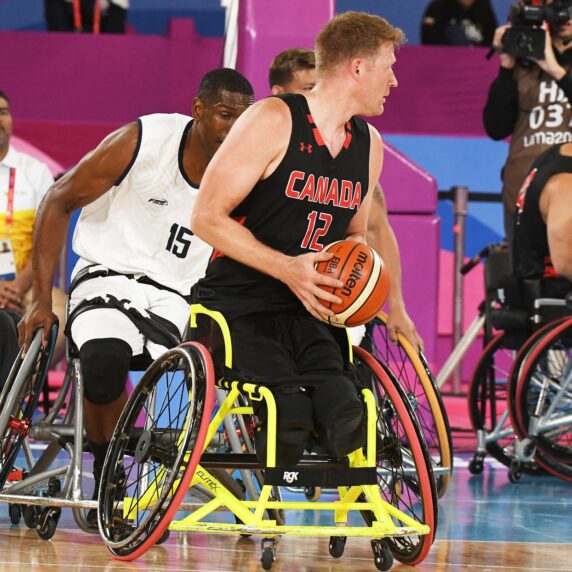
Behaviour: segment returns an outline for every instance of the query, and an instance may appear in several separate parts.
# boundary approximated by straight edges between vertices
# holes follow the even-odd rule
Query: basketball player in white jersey
[[[76,209],[83,208],[73,236],[73,248],[80,258],[73,272],[67,333],[79,354],[84,381],[86,434],[94,455],[94,473],[97,480],[115,424],[126,401],[125,385],[130,365],[158,356],[181,337],[189,316],[188,296],[191,287],[203,274],[212,248],[193,234],[189,221],[205,169],[237,118],[253,101],[253,89],[247,79],[233,69],[221,68],[205,74],[192,105],[192,117],[178,114],[158,114],[145,116],[109,135],[72,170],[51,187],[38,211],[32,251],[34,298],[30,309],[19,325],[20,343],[28,347],[35,330],[41,326],[48,332],[55,319],[51,306],[51,288],[57,261],[66,237],[70,215]]]

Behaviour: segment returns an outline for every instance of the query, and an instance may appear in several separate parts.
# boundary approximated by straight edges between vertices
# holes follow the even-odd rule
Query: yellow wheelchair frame
[[[367,415],[367,434],[365,450],[359,449],[350,454],[344,468],[348,475],[353,471],[353,477],[337,488],[340,500],[315,502],[305,501],[285,501],[273,499],[272,494],[275,486],[285,486],[279,475],[284,472],[283,480],[296,471],[304,472],[304,464],[299,464],[292,470],[276,469],[276,448],[277,408],[272,392],[266,387],[247,382],[229,381],[222,377],[216,380],[217,387],[224,388],[228,393],[209,423],[202,455],[192,477],[189,488],[201,485],[212,493],[212,499],[181,519],[170,523],[169,529],[173,531],[204,532],[251,535],[263,535],[261,560],[264,569],[270,569],[275,558],[277,537],[284,535],[330,537],[330,554],[335,557],[342,556],[346,537],[371,537],[375,566],[381,570],[389,570],[393,561],[392,551],[382,539],[393,537],[435,535],[430,526],[421,523],[383,499],[377,479],[377,459],[376,455],[377,417],[376,401],[373,392],[367,388],[361,389]],[[265,476],[274,474],[274,482],[261,484],[258,499],[241,500],[208,468],[225,466],[216,460],[218,454],[208,453],[208,445],[216,440],[216,436],[226,416],[254,415],[253,407],[236,403],[241,394],[246,395],[250,402],[265,401],[267,408],[267,443]],[[335,525],[286,525],[267,517],[275,512],[289,510],[314,511],[332,511]],[[231,336],[226,320],[220,312],[212,311],[200,305],[192,305],[191,310],[191,331],[196,328],[198,315],[204,315],[217,324],[224,341],[224,365],[230,370],[233,362]],[[127,521],[137,520],[137,512],[150,509],[159,497],[162,476],[157,476],[143,497],[138,499],[124,497],[123,502],[123,519]],[[366,511],[372,515],[369,525],[348,526],[348,518],[352,511]],[[225,508],[236,517],[237,523],[209,522],[204,519]],[[225,468],[261,469],[254,455],[244,455],[245,459]],[[131,560],[130,552],[112,551],[117,558]],[[421,554],[411,565],[425,558],[431,543]],[[186,452],[184,461],[188,464],[192,452]],[[173,493],[181,482],[180,477],[172,487]],[[307,465],[306,473],[312,469],[310,461]],[[350,361],[354,360],[350,343]],[[137,556],[143,552],[137,549]]]

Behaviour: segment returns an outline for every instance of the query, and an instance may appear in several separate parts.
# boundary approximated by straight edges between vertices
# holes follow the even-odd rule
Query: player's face
[[[209,158],[213,156],[223,142],[237,118],[253,103],[253,98],[244,94],[222,90],[213,98],[204,102],[199,99],[194,111],[194,116],[198,123],[201,140],[205,151]]]
[[[375,116],[383,113],[386,99],[389,96],[391,88],[397,87],[398,83],[393,70],[393,65],[396,60],[393,44],[387,43],[380,47],[377,54],[373,57],[365,58],[360,66],[360,73],[362,73],[364,93],[367,110],[364,110],[363,115],[370,116]]]
[[[313,88],[316,82],[316,69],[301,69],[294,72],[292,80],[283,86],[274,86],[280,89],[274,93],[292,93],[305,94]]]
[[[12,122],[12,117],[10,112],[10,108],[9,104],[4,98],[0,97],[0,148],[5,147],[8,143],[13,131]]]

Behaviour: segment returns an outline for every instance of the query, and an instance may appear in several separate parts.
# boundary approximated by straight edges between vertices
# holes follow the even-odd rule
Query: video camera
[[[520,0],[520,2],[512,5],[510,9],[509,20],[512,25],[506,32],[502,39],[502,51],[516,58],[533,59],[543,59],[545,48],[545,33],[541,26],[544,21],[553,26],[563,24],[572,18],[572,0],[554,0],[549,6],[544,0]]]

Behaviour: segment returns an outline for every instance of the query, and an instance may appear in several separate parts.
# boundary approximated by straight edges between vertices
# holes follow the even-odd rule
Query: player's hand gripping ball
[[[316,270],[321,273],[335,278],[343,282],[343,288],[334,288],[326,286],[320,287],[340,297],[343,303],[339,304],[323,301],[323,304],[334,312],[333,316],[323,318],[331,325],[341,327],[352,327],[367,323],[373,319],[381,309],[387,298],[389,293],[390,284],[388,272],[381,258],[372,248],[365,244],[347,240],[343,240],[332,243],[324,248],[324,252],[330,252],[334,255],[330,260],[317,263]]]

